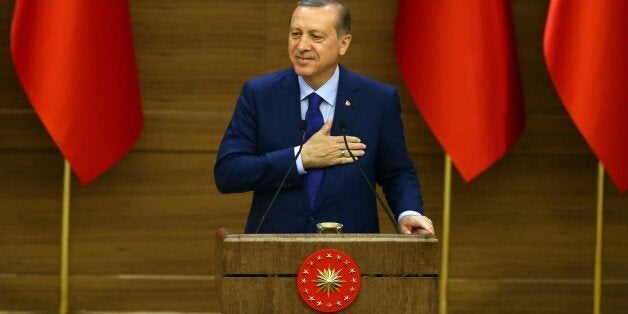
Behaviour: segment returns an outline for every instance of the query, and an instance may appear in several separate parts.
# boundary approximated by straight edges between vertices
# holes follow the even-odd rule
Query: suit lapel
[[[355,127],[356,119],[359,107],[359,103],[355,103],[351,100],[356,94],[358,87],[354,81],[352,74],[340,65],[340,72],[338,89],[334,111],[334,123],[331,132],[331,136],[341,136],[342,132],[339,126],[339,120],[344,119],[347,126],[347,136]],[[331,191],[337,177],[344,167],[334,166],[326,169],[323,181],[314,207],[317,209],[321,201],[325,199],[326,195]]]
[[[299,130],[301,118],[300,97],[300,90],[296,74],[291,68],[283,77],[279,79],[276,92],[274,98],[277,102],[278,115],[281,126],[286,147],[295,146],[301,144],[303,139]],[[310,215],[309,206],[307,200],[307,191],[304,187],[302,195],[302,204],[303,214]],[[303,178],[300,179],[304,182]]]
[[[340,74],[338,91],[334,113],[334,125],[332,126],[331,135],[342,135],[339,125],[339,121],[343,119],[346,121],[348,131],[354,129],[356,118],[360,104],[354,101],[358,87],[356,83],[354,82],[352,74],[346,70],[341,65],[340,70]]]
[[[300,103],[299,95],[300,95],[296,74],[291,70],[279,80],[277,92],[275,98],[278,103],[277,109],[283,132],[284,139],[287,146],[298,145],[303,140],[300,138],[299,125],[301,120]]]

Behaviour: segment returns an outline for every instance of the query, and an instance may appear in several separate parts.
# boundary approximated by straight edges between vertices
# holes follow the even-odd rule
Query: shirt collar
[[[326,102],[332,106],[335,106],[335,102],[338,89],[339,77],[339,68],[340,67],[336,66],[335,72],[329,80],[322,86],[318,90],[314,91],[307,83],[302,76],[298,76],[298,80],[300,89],[300,99],[303,100],[309,96],[312,92],[316,92]]]

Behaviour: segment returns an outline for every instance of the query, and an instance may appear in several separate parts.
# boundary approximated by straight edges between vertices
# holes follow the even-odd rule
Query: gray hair
[[[329,5],[334,5],[339,6],[340,10],[340,14],[336,28],[339,37],[343,35],[350,34],[351,30],[351,17],[350,12],[348,8],[342,1],[338,0],[299,0],[297,6],[321,7]]]

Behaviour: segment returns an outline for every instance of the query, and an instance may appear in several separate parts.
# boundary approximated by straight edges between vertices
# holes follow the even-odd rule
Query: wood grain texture
[[[25,311],[41,311],[46,312],[55,311],[57,307],[58,295],[60,244],[60,218],[62,170],[63,162],[56,151],[8,151],[0,150],[0,312],[7,309]]]
[[[7,310],[24,312],[47,313],[53,313],[58,312],[59,286],[59,275],[32,274],[26,275],[10,275],[4,274],[0,276],[0,313]]]
[[[625,300],[628,293],[628,247],[627,243],[628,235],[628,198],[625,193],[621,195],[615,186],[609,180],[606,175],[605,188],[604,237],[603,263],[602,310],[605,313],[620,313],[628,307],[628,301]]]
[[[183,111],[222,111],[231,112],[237,95],[245,78],[261,74],[263,67],[259,60],[264,57],[265,35],[265,20],[258,17],[265,16],[265,1],[236,1],[220,0],[208,2],[203,0],[186,0],[177,2],[163,1],[131,1],[131,12],[144,108],[150,110]]]
[[[14,0],[0,1],[0,42],[3,44],[0,44],[0,109],[7,109],[5,108],[15,109],[30,108],[29,104],[23,92],[12,65],[9,43],[10,27],[14,4]]]
[[[8,149],[31,150],[57,150],[52,140],[43,127],[40,121],[32,109],[0,109],[0,149],[4,150]]]
[[[213,182],[212,164],[213,154],[197,153],[130,153],[113,169],[86,188],[76,188],[73,192],[71,256],[74,271],[80,274],[180,274],[189,275],[213,274],[213,239],[208,236],[212,230],[225,226],[241,233],[245,220],[247,208],[235,204],[248,201],[249,195],[236,194],[223,199],[218,193]],[[226,210],[225,206],[231,206],[232,210]],[[215,202],[220,198],[225,202]]]
[[[60,222],[61,188],[57,182],[61,182],[63,161],[58,157],[56,152],[0,152],[0,209],[0,256],[0,273],[15,274],[46,274],[53,275],[58,272],[59,244],[60,239],[59,230]]]
[[[326,234],[292,235],[288,234],[270,235],[249,235],[235,234],[226,237],[223,244],[222,274],[269,274],[273,275],[294,274],[306,257],[316,251],[327,248],[333,248],[349,254],[358,264],[362,275],[383,275],[387,276],[400,275],[436,275],[440,266],[438,241],[434,238],[426,238],[419,236],[407,236],[391,234],[342,234],[338,235]]]
[[[448,306],[449,313],[591,313],[593,305],[592,296],[592,281],[566,281],[562,282],[550,281],[502,280],[452,280],[449,286],[451,295],[456,296],[449,299]]]
[[[354,259],[362,276],[362,283],[358,299],[344,312],[351,313],[378,312],[411,313],[436,313],[438,290],[439,247],[437,239],[418,236],[408,236],[391,234],[229,234],[226,229],[220,229],[216,234],[217,247],[216,256],[216,268],[221,270],[218,274],[218,278],[221,296],[221,312],[226,313],[314,313],[311,309],[304,305],[298,293],[296,282],[297,271],[305,259],[313,253],[323,249],[336,249],[344,252]]]
[[[437,291],[438,283],[437,279],[403,278],[382,278],[363,277],[361,291],[355,302],[342,313],[437,313],[437,295],[433,292]],[[255,278],[231,277],[223,279],[223,292],[231,298],[221,300],[223,304],[222,313],[318,313],[304,305],[295,287],[295,278],[272,277],[268,278]],[[412,291],[407,295],[402,291]]]
[[[79,313],[86,310],[95,311],[134,312],[140,308],[142,312],[183,312],[206,313],[211,312],[215,313],[219,311],[218,299],[214,294],[215,288],[213,279],[203,277],[199,278],[169,276],[161,276],[149,277],[122,275],[112,276],[72,275],[70,279],[70,289],[69,312]]]
[[[628,295],[628,284],[627,280],[623,279],[624,280],[612,281],[608,280],[602,287],[603,294],[602,301],[602,313],[621,313],[625,312],[626,306],[626,295]]]
[[[573,158],[570,163],[541,155],[530,156],[510,155],[501,163],[489,170],[489,175],[480,177],[470,184],[464,184],[460,179],[454,180],[452,203],[452,247],[450,268],[452,277],[477,278],[580,278],[592,278],[594,236],[594,195],[588,192],[595,189],[595,182],[579,179],[587,175],[595,178],[595,160]],[[515,167],[521,170],[520,175],[539,178],[528,185],[521,185],[521,177],[505,169]]]
[[[439,252],[437,239],[417,236],[394,235],[334,234],[249,235],[235,234],[226,235],[223,230],[218,230],[217,237],[221,250],[215,252],[218,257],[217,263],[222,270],[218,275],[222,294],[221,299],[221,312],[226,313],[310,313],[314,312],[303,304],[298,292],[296,282],[296,273],[303,261],[311,254],[319,250],[332,248],[345,252],[355,260],[362,276],[362,283],[357,300],[344,312],[351,313],[380,312],[409,313],[437,313]]]

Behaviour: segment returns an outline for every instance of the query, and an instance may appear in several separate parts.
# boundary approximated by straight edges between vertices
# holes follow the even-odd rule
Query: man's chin
[[[296,74],[303,77],[307,77],[311,75],[312,74],[312,70],[306,67],[301,66],[297,65],[293,65],[295,66],[293,67]]]

